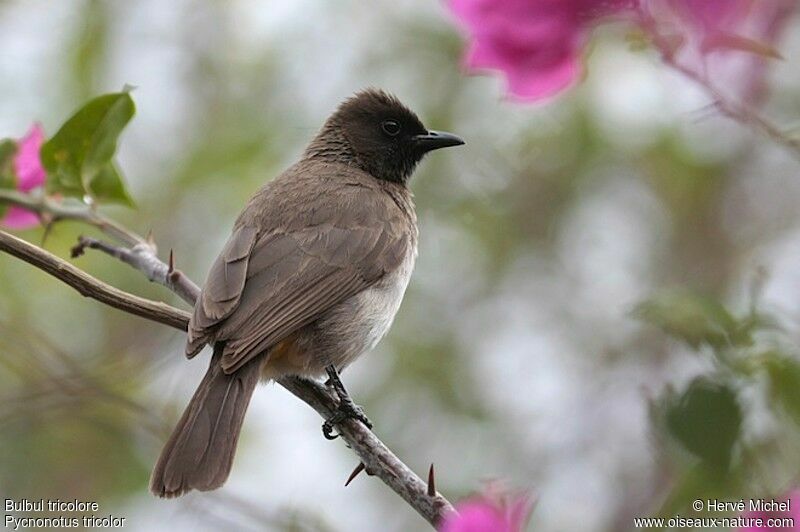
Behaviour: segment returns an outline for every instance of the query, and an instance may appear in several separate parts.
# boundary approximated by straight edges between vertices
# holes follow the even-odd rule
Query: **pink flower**
[[[449,7],[471,37],[465,63],[468,68],[498,70],[505,74],[509,94],[520,99],[534,101],[552,96],[574,84],[582,75],[581,55],[588,42],[591,29],[596,22],[611,15],[628,14],[648,33],[666,58],[733,96],[754,103],[765,93],[766,59],[778,57],[775,47],[790,16],[800,5],[796,0],[449,0]]]
[[[705,54],[719,50],[741,48],[746,45],[744,33],[748,18],[764,10],[763,3],[754,11],[753,0],[648,0],[643,4],[655,20],[656,24],[664,26],[666,30],[678,33],[700,52]],[[737,38],[741,39],[737,46]]]
[[[648,31],[654,35],[656,43],[664,54],[680,65],[707,79],[730,96],[754,103],[761,99],[765,91],[764,81],[768,59],[780,57],[775,48],[792,13],[798,6],[797,0],[774,0],[766,1],[744,0],[647,0],[642,3],[643,23]]]
[[[794,489],[789,492],[783,497],[775,500],[778,502],[789,501],[789,507],[788,511],[770,511],[748,512],[744,513],[741,517],[750,518],[760,518],[762,521],[762,527],[757,525],[739,528],[738,532],[757,532],[762,531],[781,532],[800,531],[800,489]],[[775,525],[784,522],[792,522],[794,526],[783,527]],[[772,521],[769,527],[767,519],[778,519],[782,521]]]
[[[482,494],[475,497],[461,502],[456,505],[456,513],[446,516],[440,528],[440,532],[521,532],[529,520],[533,505],[533,500],[529,494],[510,494],[506,492],[497,484],[489,484]]]
[[[516,98],[533,101],[552,96],[575,83],[582,74],[580,55],[588,40],[591,27],[595,21],[605,16],[626,11],[634,12],[640,0],[450,0],[450,7],[472,38],[465,65],[472,69],[490,69],[503,71],[507,79],[509,93]]]
[[[13,168],[16,179],[16,188],[24,193],[44,184],[46,175],[45,171],[41,163],[39,153],[44,140],[44,131],[40,124],[36,123],[31,128],[25,137],[18,142],[17,151],[13,160]],[[22,229],[34,226],[40,222],[37,214],[12,205],[0,222],[5,227],[16,229]]]

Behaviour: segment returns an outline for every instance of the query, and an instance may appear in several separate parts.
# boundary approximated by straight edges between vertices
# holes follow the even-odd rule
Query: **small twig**
[[[751,107],[743,103],[731,101],[707,79],[697,72],[682,65],[669,56],[664,58],[665,63],[702,87],[713,101],[716,108],[725,116],[743,125],[752,127],[771,140],[791,150],[795,156],[800,157],[800,139],[791,137],[781,128],[766,118],[762,116]]]
[[[87,247],[102,251],[130,265],[140,271],[151,281],[164,285],[192,306],[200,292],[200,288],[181,272],[174,269],[174,257],[170,253],[170,265],[165,264],[157,257],[157,247],[151,233],[143,237],[110,219],[99,214],[86,204],[69,205],[49,198],[43,195],[35,196],[12,190],[1,189],[0,194],[0,203],[7,202],[30,210],[47,219],[49,228],[56,221],[69,219],[83,222],[98,228],[127,247],[119,247],[93,238],[81,236],[77,245],[72,248],[71,253],[73,258],[81,256]]]
[[[142,272],[151,282],[155,282],[168,288],[192,306],[200,293],[200,288],[179,270],[174,269],[174,258],[171,251],[170,256],[170,265],[163,263],[154,252],[154,248],[147,244],[138,244],[130,248],[119,247],[90,237],[80,236],[78,243],[71,249],[71,256],[75,258],[84,254],[86,248],[96,249],[116,258]]]
[[[68,203],[64,201],[55,200],[44,195],[34,195],[8,189],[0,189],[0,204],[5,203],[16,205],[36,213],[47,220],[48,224],[62,220],[76,220],[94,226],[121,243],[131,247],[141,244],[150,245],[144,239],[116,222],[98,213],[89,206],[79,202]]]
[[[790,150],[796,157],[800,157],[800,138],[794,138],[790,136],[780,127],[768,119],[762,116],[755,110],[744,102],[736,102],[731,100],[701,73],[682,64],[676,59],[674,49],[666,39],[660,35],[657,23],[649,16],[645,16],[639,21],[649,32],[656,48],[661,52],[661,56],[664,63],[704,89],[718,111],[723,115],[741,124],[756,130],[766,137]]]
[[[87,274],[83,271],[42,249],[0,230],[0,250],[18,258],[46,272],[69,285],[81,294],[123,311],[185,331],[188,324],[189,314],[164,303],[153,301],[130,294],[107,284]]]

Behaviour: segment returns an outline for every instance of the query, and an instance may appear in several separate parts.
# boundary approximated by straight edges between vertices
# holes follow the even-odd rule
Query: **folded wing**
[[[191,321],[187,354],[193,357],[207,341],[226,341],[221,366],[226,373],[234,372],[254,357],[290,334],[315,320],[330,308],[369,287],[387,273],[399,267],[411,246],[410,235],[403,231],[402,214],[393,203],[370,190],[349,190],[345,212],[339,216],[335,210],[313,209],[312,226],[282,227],[260,234],[253,227],[241,226],[235,230],[225,248],[213,265]]]

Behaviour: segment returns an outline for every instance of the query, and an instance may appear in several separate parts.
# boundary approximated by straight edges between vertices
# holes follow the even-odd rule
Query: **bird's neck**
[[[410,223],[416,236],[417,228],[417,220],[414,202],[412,193],[405,184],[386,181],[380,181],[380,185],[383,191],[388,194],[400,210]]]
[[[402,165],[394,167],[379,166],[376,162],[363,159],[353,148],[343,130],[335,120],[329,120],[305,150],[303,157],[305,160],[345,165],[357,168],[380,180],[396,183],[404,187],[418,161],[412,160],[402,161]]]
[[[321,160],[327,162],[339,163],[351,165],[357,165],[359,161],[357,156],[341,129],[332,124],[327,123],[306,149],[304,156],[306,159]]]

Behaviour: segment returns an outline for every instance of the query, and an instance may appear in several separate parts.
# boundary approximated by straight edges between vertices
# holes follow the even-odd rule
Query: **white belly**
[[[321,355],[340,368],[347,366],[357,357],[375,347],[389,330],[399,308],[410,279],[416,257],[416,249],[412,249],[398,269],[388,274],[374,285],[332,309],[315,327],[317,334],[322,333],[328,340],[317,346]]]
[[[261,376],[266,379],[276,378],[286,374],[316,377],[324,375],[326,367],[332,364],[341,370],[361,355],[374,347],[387,333],[399,308],[410,279],[416,257],[416,249],[412,249],[399,267],[372,286],[332,308],[317,320],[301,330],[294,342],[294,347],[279,357],[271,358]]]
[[[410,254],[410,259],[406,260],[399,269],[388,275],[377,284],[356,296],[360,308],[358,318],[364,325],[365,331],[364,350],[371,350],[384,337],[390,328],[400,306],[410,279],[414,263],[414,257]]]

